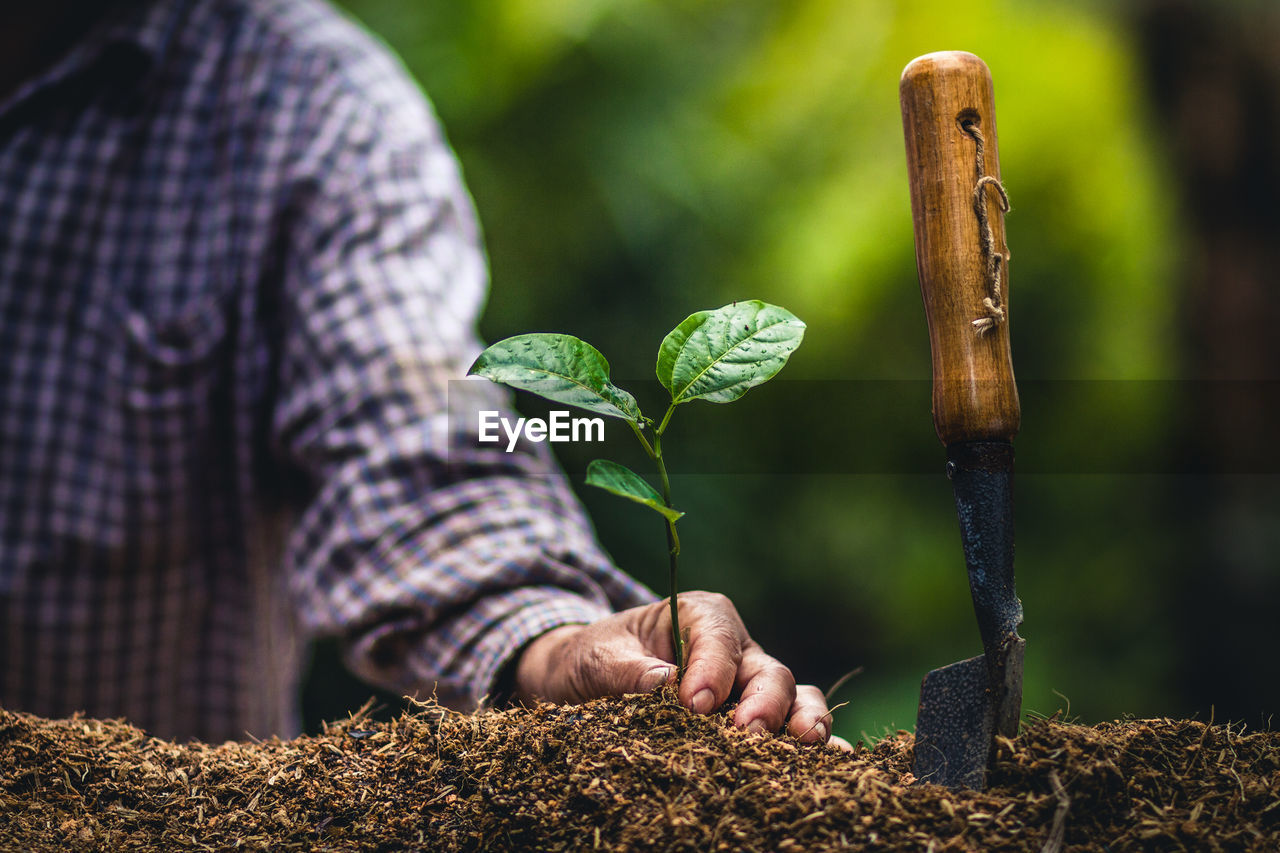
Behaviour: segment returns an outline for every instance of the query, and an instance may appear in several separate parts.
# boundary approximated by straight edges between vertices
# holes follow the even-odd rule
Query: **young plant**
[[[669,603],[675,661],[681,679],[685,668],[684,640],[679,627],[677,569],[680,546],[676,525],[685,513],[674,509],[662,440],[677,406],[696,400],[728,404],[776,375],[802,340],[806,325],[785,309],[752,299],[692,314],[665,337],[658,352],[656,375],[672,399],[658,422],[642,415],[634,396],[610,382],[608,361],[597,349],[571,335],[542,333],[518,335],[491,345],[477,359],[468,373],[595,413],[626,421],[655,467],[661,484],[661,494],[631,469],[609,460],[595,460],[588,465],[585,482],[653,509],[664,519],[669,557]]]

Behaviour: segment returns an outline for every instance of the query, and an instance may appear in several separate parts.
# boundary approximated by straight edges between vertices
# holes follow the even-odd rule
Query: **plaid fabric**
[[[124,716],[162,736],[215,739],[297,732],[296,691],[308,636],[344,637],[352,668],[372,682],[466,706],[486,694],[515,650],[542,631],[652,599],[649,592],[611,567],[562,476],[545,457],[451,440],[450,387],[505,402],[493,385],[457,380],[480,348],[472,331],[487,279],[473,214],[449,150],[422,95],[383,48],[318,0],[125,3],[52,68],[0,101],[0,705],[50,715]]]

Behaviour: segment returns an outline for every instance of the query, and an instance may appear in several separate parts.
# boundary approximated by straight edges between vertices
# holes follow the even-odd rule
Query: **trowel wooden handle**
[[[1010,354],[1008,316],[1008,278],[1004,256],[1000,260],[1000,286],[994,312],[983,302],[992,296],[992,279],[974,199],[980,177],[975,136],[964,125],[976,129],[984,141],[981,173],[1000,180],[992,82],[988,68],[975,54],[952,51],[928,54],[911,61],[902,74],[900,90],[919,277],[931,342],[933,378],[933,412],[935,427],[941,442],[1010,440],[1019,428],[1020,410]],[[998,186],[988,181],[980,191],[995,252],[1007,256],[1003,215]],[[985,316],[989,322],[976,326]]]

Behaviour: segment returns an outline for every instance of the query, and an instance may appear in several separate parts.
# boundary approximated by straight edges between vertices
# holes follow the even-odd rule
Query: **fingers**
[[[832,735],[829,739],[827,745],[840,751],[850,753],[854,752],[854,745],[842,737]]]
[[[686,648],[686,671],[679,688],[679,697],[683,704],[700,714],[708,713],[725,702],[738,680],[739,667],[743,659],[744,646],[748,641],[746,631],[732,603],[724,595],[702,592],[688,592],[680,595],[681,627],[689,633]]]
[[[734,714],[735,724],[751,731],[780,731],[797,700],[797,689],[794,677],[789,669],[767,654],[753,641],[748,640],[739,669],[737,681],[742,690],[740,700]]]
[[[803,685],[797,688],[795,701],[791,707],[788,731],[802,743],[826,742],[831,732],[832,717],[828,710],[824,696],[819,689],[811,685]]]
[[[830,719],[823,695],[810,685],[800,696],[792,672],[751,640],[733,604],[723,595],[703,592],[688,592],[680,597],[681,626],[687,630],[686,671],[679,690],[680,700],[697,713],[708,713],[723,704],[736,686],[742,693],[734,715],[734,724],[752,731],[780,731],[790,716],[794,718],[792,732],[798,735],[803,732],[805,742],[825,742],[830,734]]]

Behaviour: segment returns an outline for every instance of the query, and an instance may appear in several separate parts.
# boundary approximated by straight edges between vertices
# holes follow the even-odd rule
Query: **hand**
[[[686,592],[679,595],[680,623],[687,630],[686,673],[678,689],[681,702],[697,713],[708,713],[723,704],[736,686],[742,694],[734,714],[734,724],[752,731],[778,731],[784,726],[802,742],[829,742],[843,749],[852,749],[844,739],[830,737],[831,718],[822,693],[812,685],[797,686],[791,670],[767,654],[750,637],[732,602],[723,595],[705,592]],[[676,678],[668,602],[663,601],[626,610],[589,625],[571,625],[553,629],[529,643],[516,666],[516,699],[573,703],[609,695],[649,692]]]

